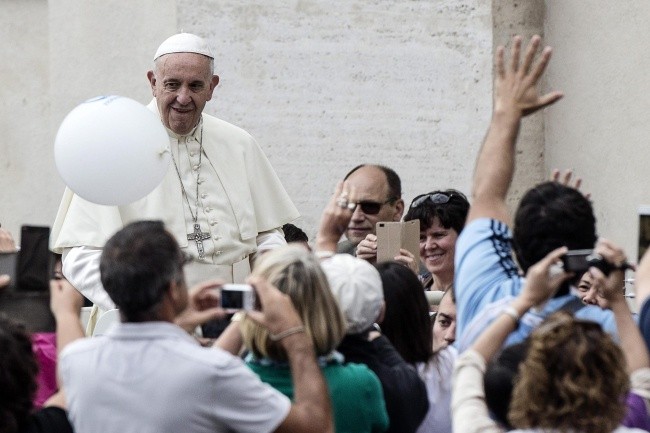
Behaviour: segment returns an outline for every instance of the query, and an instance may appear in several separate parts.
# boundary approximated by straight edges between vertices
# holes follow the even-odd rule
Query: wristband
[[[302,326],[298,326],[290,328],[277,334],[273,334],[269,333],[269,337],[271,340],[276,342],[281,340],[284,338],[294,334],[300,333],[305,331],[305,330],[304,326],[300,325]]]
[[[518,326],[520,318],[520,316],[517,311],[512,305],[508,305],[501,313],[507,315],[512,318],[516,326]]]

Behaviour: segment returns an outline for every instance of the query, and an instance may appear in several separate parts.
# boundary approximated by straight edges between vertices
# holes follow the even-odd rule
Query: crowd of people
[[[493,117],[475,165],[471,195],[441,186],[404,204],[400,176],[387,166],[358,164],[337,184],[325,208],[313,243],[292,222],[298,213],[254,139],[244,131],[202,112],[220,79],[213,71],[213,53],[204,39],[183,32],[163,42],[154,56],[154,67],[147,75],[154,98],[149,107],[168,131],[173,165],[163,183],[144,199],[128,206],[108,207],[88,203],[66,189],[53,229],[51,247],[62,255],[61,272],[50,283],[51,310],[56,320],[57,385],[45,399],[35,399],[41,385],[33,338],[17,322],[0,317],[0,433],[47,432],[404,432],[430,433],[529,432],[616,433],[650,431],[650,252],[636,266],[635,287],[638,314],[633,314],[624,295],[625,272],[634,267],[616,243],[598,237],[592,203],[570,179],[557,173],[524,194],[513,216],[505,202],[514,175],[518,133],[522,119],[560,100],[561,92],[539,93],[537,87],[552,54],[535,35],[524,49],[520,36],[513,39],[508,61],[503,46],[496,51]],[[378,261],[378,222],[419,222],[419,255],[400,247],[393,260]],[[95,304],[93,315],[117,308],[121,319],[102,337],[89,337],[79,315],[85,299]],[[220,305],[222,289],[229,283],[245,283],[253,295],[255,307],[233,311]],[[592,250],[586,271],[574,272],[561,264],[568,251]],[[0,251],[13,251],[16,245],[8,232],[0,228]],[[0,276],[0,289],[10,284],[8,276]]]

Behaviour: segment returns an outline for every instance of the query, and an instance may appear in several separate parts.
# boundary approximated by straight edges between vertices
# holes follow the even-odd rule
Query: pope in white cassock
[[[84,200],[66,188],[52,231],[51,250],[63,254],[63,273],[70,282],[96,305],[105,310],[115,307],[100,283],[99,264],[102,247],[111,236],[129,222],[147,219],[162,220],[181,246],[193,259],[185,269],[189,287],[206,279],[221,278],[228,282],[242,282],[249,273],[251,260],[257,252],[276,247],[285,243],[280,226],[297,218],[299,214],[255,140],[244,130],[202,112],[205,105],[211,98],[220,78],[214,74],[214,58],[206,41],[194,34],[180,33],[169,38],[160,45],[154,57],[154,69],[147,73],[154,99],[147,107],[159,116],[168,133],[173,163],[159,186],[144,198],[131,204],[116,207],[97,205]]]

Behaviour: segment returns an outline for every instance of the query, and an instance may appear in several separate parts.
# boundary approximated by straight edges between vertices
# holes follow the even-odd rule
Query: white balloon
[[[89,100],[79,105],[70,112],[62,122],[56,135],[54,152],[57,169],[67,186],[80,197],[95,203],[105,205],[121,205],[131,203],[145,196],[159,185],[170,165],[169,141],[166,131],[157,116],[143,105],[129,98],[118,96],[101,96]]]

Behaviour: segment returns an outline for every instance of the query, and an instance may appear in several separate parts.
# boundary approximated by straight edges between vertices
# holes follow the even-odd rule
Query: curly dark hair
[[[412,202],[403,220],[408,221],[418,219],[420,222],[420,230],[424,231],[433,225],[435,218],[438,218],[442,226],[447,229],[451,228],[455,230],[457,234],[460,234],[465,224],[470,205],[465,195],[460,191],[452,189],[434,191],[427,194],[440,194],[447,195],[450,199],[445,203],[436,204],[429,200],[426,200],[414,208]]]
[[[610,433],[621,423],[626,412],[625,396],[629,389],[629,377],[624,367],[625,359],[620,347],[597,323],[576,319],[569,313],[560,311],[553,314],[531,334],[528,353],[520,368],[514,388],[508,418],[515,428],[552,428],[563,432],[574,431],[597,433]]]
[[[28,419],[33,407],[33,398],[37,389],[36,377],[38,372],[38,365],[32,349],[31,339],[24,326],[13,321],[0,312],[0,391],[0,433],[14,433],[22,430]]]

